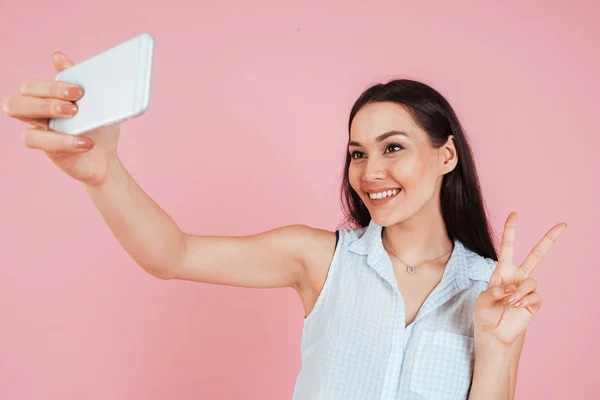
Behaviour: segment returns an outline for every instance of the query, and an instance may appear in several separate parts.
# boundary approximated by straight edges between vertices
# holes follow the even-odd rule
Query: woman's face
[[[392,102],[380,102],[366,105],[357,113],[351,125],[349,148],[351,159],[349,170],[349,179],[351,187],[356,191],[366,206],[372,219],[381,226],[388,226],[402,222],[419,212],[440,212],[433,207],[424,207],[429,204],[436,204],[431,200],[439,199],[439,193],[443,176],[455,167],[457,160],[456,153],[452,139],[439,149],[433,147],[427,133],[417,126],[410,114],[401,106]]]

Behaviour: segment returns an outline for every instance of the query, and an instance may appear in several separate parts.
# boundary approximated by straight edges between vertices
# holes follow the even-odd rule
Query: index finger
[[[516,212],[511,212],[506,220],[502,237],[499,258],[498,263],[508,263],[512,265],[514,257],[514,247],[516,232],[516,228],[517,220],[518,216]]]
[[[70,101],[75,101],[80,99],[83,95],[83,90],[76,85],[65,82],[53,80],[31,79],[22,83],[20,90],[21,94],[27,96],[43,98],[55,98]]]
[[[539,241],[526,258],[521,267],[528,277],[531,274],[537,265],[544,257],[548,252],[550,248],[567,227],[566,223],[559,223],[549,230],[543,238]]]

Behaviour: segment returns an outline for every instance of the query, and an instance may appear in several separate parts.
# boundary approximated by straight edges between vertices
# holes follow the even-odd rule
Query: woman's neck
[[[417,265],[421,263],[438,257],[449,251],[454,245],[448,236],[440,208],[434,209],[427,209],[427,205],[413,216],[407,220],[397,224],[384,228],[382,236],[383,243],[391,252],[405,263],[409,265]],[[449,252],[444,259],[449,258]]]

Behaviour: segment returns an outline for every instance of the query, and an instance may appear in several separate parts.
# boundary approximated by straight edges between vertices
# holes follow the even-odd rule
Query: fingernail
[[[90,149],[93,147],[93,143],[91,140],[83,138],[76,138],[75,141],[75,146],[78,148],[86,149]]]
[[[521,304],[521,302],[517,302],[512,306],[515,307],[519,307]]]
[[[77,111],[77,106],[73,104],[60,104],[56,107],[58,114],[67,116],[74,115]]]
[[[512,303],[516,301],[516,296],[511,296],[511,297],[506,300],[505,299],[505,304],[507,305],[511,305]]]
[[[83,91],[78,87],[67,87],[63,92],[64,96],[70,99],[78,99],[83,95]]]
[[[512,293],[516,291],[516,286],[514,285],[506,285],[504,289],[504,293],[507,294]]]

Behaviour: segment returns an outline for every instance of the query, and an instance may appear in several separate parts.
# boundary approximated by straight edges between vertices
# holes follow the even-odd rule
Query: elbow
[[[152,276],[162,280],[166,280],[179,279],[181,267],[185,261],[186,255],[186,247],[185,238],[183,238],[177,243],[170,243],[167,248],[160,249],[156,249],[151,256],[145,255],[144,259],[139,258],[135,258],[139,266]]]
[[[162,268],[154,266],[152,267],[141,265],[145,272],[154,277],[163,280],[169,280],[176,279],[177,275],[174,268],[168,268],[162,267]]]
[[[176,279],[176,275],[170,271],[168,270],[163,270],[159,271],[149,272],[150,274],[156,278],[163,280],[169,280]]]
[[[167,280],[180,279],[180,270],[185,258],[185,243],[183,243],[176,252],[170,252],[167,254],[161,254],[160,260],[156,257],[152,263],[140,263],[140,266],[149,274],[161,280]]]

